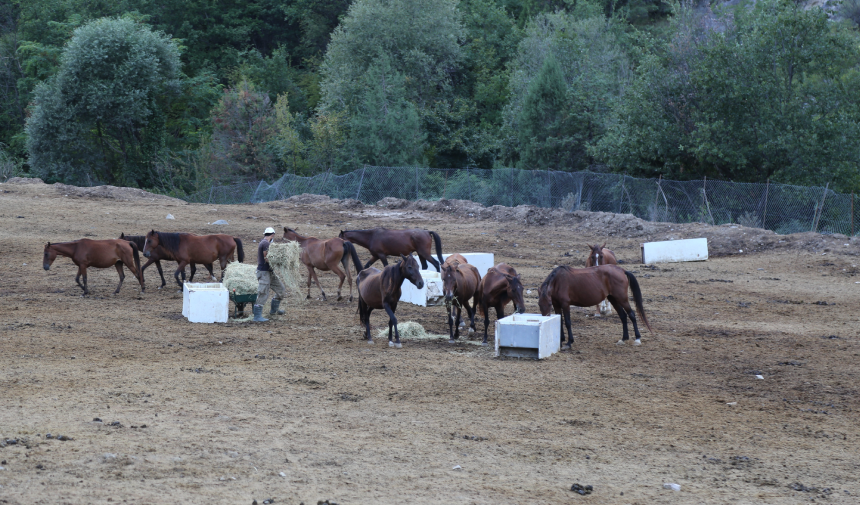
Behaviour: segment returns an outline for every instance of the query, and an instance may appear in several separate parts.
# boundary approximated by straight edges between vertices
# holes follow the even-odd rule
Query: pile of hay
[[[256,266],[237,262],[232,262],[225,268],[223,283],[226,289],[231,293],[235,292],[236,294],[243,295],[253,294],[257,293],[259,283],[256,277]]]
[[[276,276],[281,280],[288,292],[292,294],[296,301],[301,301],[305,299],[301,297],[300,275],[305,266],[301,263],[301,247],[298,242],[294,241],[283,243],[272,243],[269,248],[267,257],[268,262]]]
[[[439,335],[427,333],[421,324],[414,322],[409,321],[405,322],[398,322],[397,327],[400,334],[401,340],[442,339],[448,339],[449,335]],[[388,339],[388,325],[386,320],[383,328],[377,333],[377,339],[386,340]]]

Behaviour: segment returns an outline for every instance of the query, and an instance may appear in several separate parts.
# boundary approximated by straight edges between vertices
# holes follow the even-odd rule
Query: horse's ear
[[[606,244],[606,243],[605,241],[601,247],[601,249],[605,248]]]
[[[401,257],[404,262],[407,261],[407,257],[405,255],[401,254],[400,255]]]
[[[120,238],[120,239],[124,239],[124,232],[122,232]]]

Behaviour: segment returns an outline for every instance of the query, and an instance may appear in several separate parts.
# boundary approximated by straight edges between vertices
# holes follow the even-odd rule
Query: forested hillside
[[[0,181],[16,174],[81,185],[103,183],[139,187],[180,195],[218,183],[275,178],[286,172],[306,175],[348,172],[364,164],[605,171],[674,179],[707,178],[751,182],[764,181],[824,185],[845,193],[860,190],[860,0],[814,6],[792,1],[671,3],[658,0],[180,0],[9,0],[0,3]]]

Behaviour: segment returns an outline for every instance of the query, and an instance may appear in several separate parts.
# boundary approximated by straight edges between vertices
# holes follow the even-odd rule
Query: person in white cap
[[[259,322],[265,322],[269,320],[262,316],[263,307],[265,304],[269,295],[269,289],[273,290],[275,293],[271,303],[270,315],[283,315],[285,312],[279,309],[281,299],[286,298],[286,291],[284,286],[280,280],[274,275],[267,259],[269,247],[274,238],[275,230],[271,227],[267,227],[264,232],[264,237],[260,242],[258,248],[258,263],[256,275],[259,282],[257,299],[253,307],[254,321]]]

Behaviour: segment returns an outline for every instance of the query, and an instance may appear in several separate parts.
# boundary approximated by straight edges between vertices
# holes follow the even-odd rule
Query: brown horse
[[[89,294],[87,283],[87,267],[104,268],[115,266],[119,276],[119,283],[114,294],[119,292],[124,280],[125,275],[122,268],[124,263],[139,281],[141,286],[141,291],[145,292],[145,285],[140,263],[137,247],[133,244],[124,240],[101,240],[81,239],[77,241],[51,244],[50,242],[44,247],[43,268],[47,271],[58,255],[70,257],[78,267],[76,282],[83,290],[85,295]],[[83,277],[83,283],[79,280]]]
[[[369,344],[373,343],[370,331],[370,315],[373,309],[384,309],[389,317],[389,347],[402,348],[400,340],[395,311],[401,295],[401,286],[405,280],[409,280],[419,289],[423,288],[424,283],[419,270],[417,261],[411,256],[401,255],[402,260],[393,265],[387,266],[381,271],[375,268],[366,268],[357,275],[356,282],[359,299],[359,308],[360,320],[366,327],[366,339]],[[396,337],[392,342],[392,326]]]
[[[324,271],[333,271],[340,279],[337,292],[337,301],[342,300],[341,291],[345,277],[348,281],[350,293],[348,301],[352,302],[352,278],[348,266],[348,261],[351,256],[357,276],[362,269],[361,262],[352,243],[339,238],[334,238],[323,240],[313,237],[306,237],[298,234],[295,230],[285,227],[283,239],[299,242],[302,249],[301,260],[308,270],[308,279],[307,283],[308,291],[307,298],[310,299],[310,289],[313,279],[321,291],[323,300],[328,300],[316,275],[315,268]],[[337,264],[342,263],[343,271]]]
[[[587,247],[591,249],[589,256],[586,260],[585,267],[592,267],[607,264],[618,265],[614,252],[605,248],[606,242],[602,246],[594,245],[587,245]],[[595,307],[597,311],[597,315],[604,315],[611,314],[612,309],[610,304],[605,300],[603,300]]]
[[[161,246],[152,250],[147,262],[141,268],[141,275],[147,267],[155,263],[163,284],[157,289],[161,289],[166,286],[166,282],[161,265],[161,260],[177,261],[170,252]],[[125,236],[123,232],[119,238],[135,244],[138,250],[144,250],[146,236]],[[190,269],[190,275],[189,282],[192,282],[196,271],[196,265],[191,262]],[[212,264],[208,264],[207,269],[212,273]]]
[[[228,260],[232,260],[234,251],[238,253],[238,262],[244,262],[244,253],[241,239],[222,234],[205,235],[201,236],[187,233],[169,233],[152,230],[146,235],[143,253],[145,257],[149,258],[153,250],[162,247],[168,251],[178,263],[174,276],[180,287],[185,280],[185,266],[194,263],[200,263],[206,266],[210,274],[214,278],[212,265],[216,259],[220,262],[222,280]],[[182,281],[178,278],[181,271]]]
[[[443,282],[443,293],[445,298],[448,315],[450,343],[454,343],[459,336],[459,329],[462,312],[462,308],[465,307],[470,321],[469,333],[473,333],[475,329],[475,307],[470,305],[470,300],[474,299],[481,281],[481,277],[476,267],[469,264],[460,254],[455,254],[448,257],[443,264],[441,278]],[[452,316],[452,304],[456,304],[456,322]]]
[[[387,255],[409,255],[413,252],[417,253],[421,262],[422,269],[426,269],[428,260],[439,272],[442,260],[441,240],[438,234],[432,231],[416,229],[398,230],[391,230],[383,228],[377,228],[366,230],[349,230],[340,232],[339,238],[344,239],[368,249],[371,253],[371,259],[364,267],[365,269],[379,259],[384,266],[388,266]],[[438,263],[432,256],[431,245],[435,241]]]
[[[637,325],[635,312],[631,308],[628,297],[628,285],[633,294],[636,308],[649,330],[652,331],[644,310],[641,291],[638,282],[632,273],[616,265],[603,265],[590,268],[576,269],[566,266],[556,267],[549,275],[539,289],[539,306],[542,315],[547,316],[554,310],[558,314],[562,314],[569,337],[566,347],[571,347],[574,340],[571,327],[570,305],[585,307],[593,305],[604,299],[608,299],[617,312],[623,324],[623,337],[617,344],[624,344],[629,338],[627,322],[628,315],[632,322],[635,335],[634,345],[640,345],[641,336]],[[560,341],[564,342],[564,326],[562,328]]]
[[[474,304],[479,314],[484,316],[485,331],[482,344],[487,346],[487,334],[489,322],[489,308],[495,307],[498,320],[504,318],[504,308],[508,303],[513,302],[517,313],[525,313],[525,307],[523,297],[523,288],[520,277],[514,269],[503,262],[489,269],[481,281],[474,297]]]

